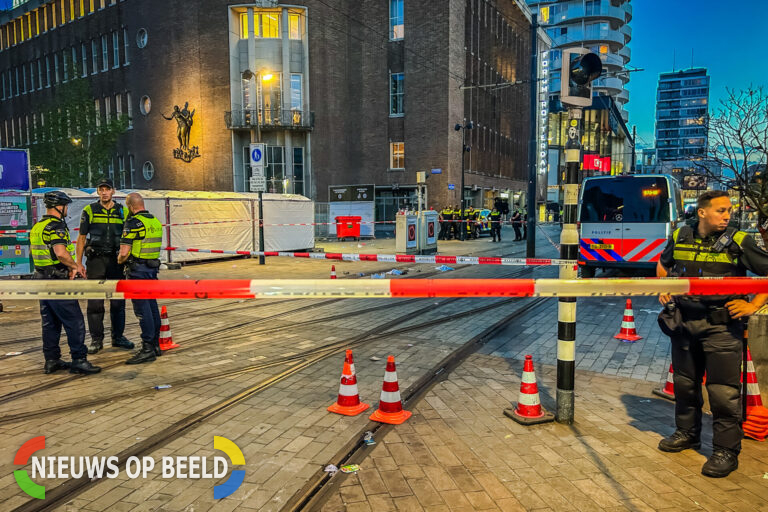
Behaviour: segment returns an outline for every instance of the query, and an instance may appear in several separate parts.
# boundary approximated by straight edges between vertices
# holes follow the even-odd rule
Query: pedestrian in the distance
[[[156,280],[160,263],[159,257],[162,245],[162,226],[159,220],[146,210],[142,196],[137,193],[131,193],[126,198],[126,204],[131,214],[124,225],[117,262],[126,265],[126,278],[131,279]],[[139,322],[141,328],[142,348],[125,364],[137,364],[154,361],[161,353],[159,345],[160,322],[160,313],[156,299],[131,299],[134,312]]]
[[[725,477],[737,468],[742,436],[742,407],[740,397],[740,381],[744,339],[744,320],[768,301],[768,294],[759,294],[751,298],[731,289],[732,296],[660,296],[660,302],[666,306],[659,316],[659,326],[671,338],[675,404],[676,432],[660,441],[658,448],[666,452],[678,452],[689,448],[698,449],[701,444],[702,414],[702,380],[706,372],[706,386],[713,418],[713,452],[702,468],[702,474],[711,477]],[[657,269],[658,277],[712,277],[745,276],[748,270],[760,276],[768,276],[768,254],[757,247],[755,240],[745,233],[728,226],[732,210],[730,199],[726,191],[707,191],[698,198],[697,221],[693,226],[685,225],[674,231],[660,257]]]

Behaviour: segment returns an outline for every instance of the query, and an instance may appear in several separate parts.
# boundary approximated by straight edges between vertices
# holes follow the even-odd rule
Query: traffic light
[[[565,105],[586,107],[592,105],[592,81],[601,75],[602,69],[602,63],[598,55],[583,48],[573,48],[562,51],[561,96],[561,102]]]

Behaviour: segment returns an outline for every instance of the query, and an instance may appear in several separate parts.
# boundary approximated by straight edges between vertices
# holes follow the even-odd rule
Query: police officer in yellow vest
[[[453,217],[453,210],[449,207],[444,207],[440,213],[440,229],[439,233],[438,240],[446,240],[450,239],[450,235],[451,221]]]
[[[663,331],[671,337],[675,401],[676,432],[659,442],[659,449],[666,452],[677,452],[690,448],[698,449],[701,444],[702,410],[702,380],[706,371],[706,385],[713,417],[713,452],[702,468],[702,474],[711,477],[725,477],[737,468],[742,439],[740,386],[744,325],[742,320],[752,314],[767,301],[768,294],[756,295],[751,301],[744,295],[734,294],[727,296],[660,296],[660,302],[666,306],[658,318]],[[768,276],[768,254],[757,247],[753,237],[728,226],[733,207],[726,191],[707,191],[699,197],[697,207],[698,222],[693,226],[682,226],[674,231],[660,257],[657,272],[658,277],[709,277],[744,276],[750,271],[760,276]]]
[[[70,373],[91,374],[100,372],[101,368],[92,365],[87,360],[87,348],[84,343],[85,335],[85,327],[82,312],[77,300],[40,300],[42,324],[43,351],[45,359],[44,373],[49,374],[62,369],[69,369]],[[34,278],[39,279],[61,280],[72,279],[83,270],[73,259],[74,249],[65,220],[68,206],[72,201],[64,192],[52,191],[44,194],[44,202],[47,212],[33,227],[30,234],[31,251],[35,269]],[[61,360],[60,339],[62,326],[66,333],[72,360],[71,364]]]
[[[118,257],[118,264],[126,264],[126,275],[128,279],[147,279],[156,280],[160,263],[159,257],[162,244],[162,226],[159,220],[146,210],[142,196],[137,193],[130,193],[125,200],[131,215],[125,222]],[[142,348],[125,364],[137,364],[154,361],[160,354],[159,342],[160,324],[160,315],[156,299],[131,299],[134,312],[139,322],[141,328]]]
[[[116,262],[124,222],[128,215],[128,209],[111,199],[115,191],[112,179],[104,178],[98,182],[97,187],[100,199],[94,203],[87,205],[82,212],[77,247],[77,260],[82,262],[84,254],[87,266],[87,278],[100,280],[109,279],[123,279],[123,267]],[[90,299],[87,305],[87,318],[91,339],[89,354],[94,354],[103,348],[104,330],[104,299]],[[135,345],[123,336],[125,325],[125,300],[113,299],[110,303],[110,312],[112,347],[127,349],[133,349]]]

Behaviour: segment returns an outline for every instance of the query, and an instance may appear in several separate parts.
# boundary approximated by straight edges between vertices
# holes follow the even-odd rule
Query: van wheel
[[[592,267],[581,266],[580,270],[580,274],[582,278],[594,278],[596,273],[596,268]]]

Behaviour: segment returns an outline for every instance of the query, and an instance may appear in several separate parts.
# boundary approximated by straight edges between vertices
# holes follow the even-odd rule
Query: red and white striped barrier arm
[[[647,278],[625,279],[414,279],[344,280],[287,279],[283,280],[130,280],[108,281],[82,280],[0,281],[0,299],[34,300],[43,299],[229,299],[273,298],[322,298],[329,297],[352,298],[423,298],[446,297],[476,298],[483,297],[556,297],[653,296],[661,294],[682,295],[723,295],[768,293],[768,278],[737,277],[733,278]]]
[[[302,252],[258,251],[205,249],[172,247],[164,247],[162,251],[174,251],[215,254],[299,258],[325,260],[348,261],[356,262],[361,261],[368,261],[394,263],[442,264],[465,265],[544,266],[577,265],[576,261],[568,260],[533,258],[474,257],[466,256],[436,256],[388,254],[329,253]]]

